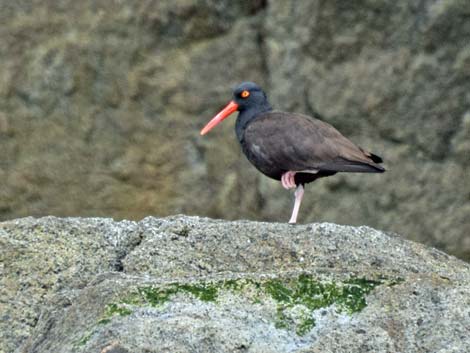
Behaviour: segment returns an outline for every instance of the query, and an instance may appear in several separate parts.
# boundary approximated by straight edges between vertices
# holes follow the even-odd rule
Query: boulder
[[[0,223],[0,313],[0,352],[114,352],[385,352],[465,352],[470,344],[470,265],[442,252],[369,227],[344,226],[328,223],[297,225],[243,221],[225,221],[196,217],[174,216],[166,218],[149,217],[139,222],[94,218],[25,218]]]

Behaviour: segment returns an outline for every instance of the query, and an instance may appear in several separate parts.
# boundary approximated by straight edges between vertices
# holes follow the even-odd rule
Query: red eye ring
[[[245,90],[243,91],[242,91],[240,95],[242,98],[246,98],[249,97],[250,93],[249,91]]]

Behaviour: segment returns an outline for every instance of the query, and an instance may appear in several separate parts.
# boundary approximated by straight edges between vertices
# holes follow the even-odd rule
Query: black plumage
[[[333,175],[340,172],[375,173],[381,173],[386,170],[381,166],[382,158],[355,145],[332,126],[324,121],[300,114],[283,112],[273,110],[263,90],[257,85],[251,82],[244,82],[234,90],[234,96],[232,101],[206,125],[200,134],[205,134],[222,120],[235,111],[239,111],[235,126],[236,134],[244,153],[248,159],[257,169],[270,178],[282,181],[282,185],[286,188],[297,187],[296,194],[296,201],[291,219],[295,223],[303,194],[303,185],[319,178]]]

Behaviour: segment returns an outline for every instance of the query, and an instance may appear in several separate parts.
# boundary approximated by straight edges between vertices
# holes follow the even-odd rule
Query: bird
[[[243,152],[251,164],[267,177],[280,181],[285,189],[295,189],[294,196],[294,205],[289,223],[296,223],[300,207],[304,194],[304,185],[320,178],[327,177],[344,172],[373,173],[385,173],[385,168],[379,164],[384,163],[381,157],[359,147],[342,135],[339,131],[315,114],[315,117],[294,113],[274,110],[269,102],[266,94],[260,86],[252,82],[242,82],[233,91],[233,97],[226,106],[207,123],[199,133],[204,135],[233,113],[238,111],[238,116],[235,123],[235,133]]]

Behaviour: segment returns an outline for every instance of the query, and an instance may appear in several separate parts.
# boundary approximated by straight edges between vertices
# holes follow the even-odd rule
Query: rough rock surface
[[[150,217],[138,222],[93,218],[26,218],[0,223],[0,352],[121,352],[376,352],[465,352],[470,345],[470,265],[435,249],[366,227],[354,227],[323,223],[294,226],[283,224],[244,221],[228,222],[196,217],[176,216],[160,219]]]
[[[259,175],[241,153],[229,121],[205,138],[198,137],[199,130],[230,97],[232,85],[248,79],[263,84],[276,108],[305,113],[318,112],[354,141],[384,157],[389,172],[381,176],[343,175],[319,181],[309,188],[300,215],[303,222],[322,221],[356,225],[368,224],[432,245],[463,258],[470,259],[470,74],[470,4],[469,0],[371,1],[315,0],[296,1],[266,0],[245,1],[211,0],[146,1],[87,0],[0,1],[0,151],[0,219],[54,214],[60,216],[110,216],[114,218],[140,219],[148,215],[191,214],[223,218],[286,221],[293,198],[275,182]]]

